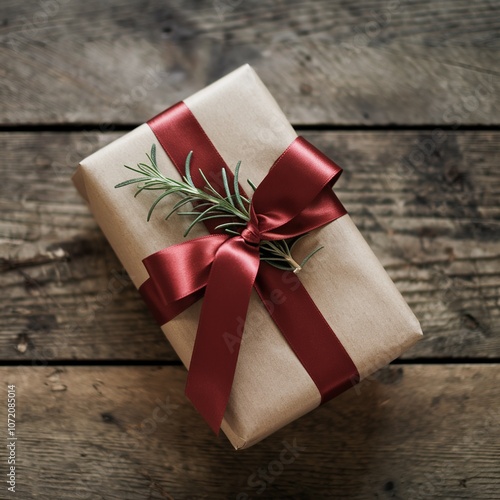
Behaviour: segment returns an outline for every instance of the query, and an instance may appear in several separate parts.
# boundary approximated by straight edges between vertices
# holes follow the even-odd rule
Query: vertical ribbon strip
[[[238,237],[217,233],[213,219],[206,221],[207,229],[213,234],[166,248],[143,260],[150,277],[139,289],[160,324],[165,323],[204,296],[186,387],[186,394],[216,433],[220,427],[230,394],[237,362],[240,342],[228,346],[227,337],[241,339],[252,288],[256,289],[277,326],[319,390],[323,403],[358,382],[359,374],[350,357],[296,275],[288,271],[281,271],[259,260],[259,243],[263,240],[271,241],[295,237],[322,226],[344,215],[346,211],[331,189],[341,172],[339,167],[300,136],[278,158],[253,195],[250,208],[251,220]],[[222,191],[221,168],[225,167],[231,182],[232,173],[188,107],[181,101],[148,122],[156,137],[182,177],[186,157],[192,149],[191,174],[196,187],[203,188],[205,184],[199,169]],[[284,293],[283,303],[275,308],[269,299],[276,289]],[[181,268],[173,262],[184,263]]]

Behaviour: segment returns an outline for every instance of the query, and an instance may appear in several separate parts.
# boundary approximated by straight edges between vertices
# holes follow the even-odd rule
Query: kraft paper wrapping
[[[423,335],[418,321],[348,215],[344,216],[303,239],[298,254],[299,258],[320,244],[324,246],[300,273],[300,279],[352,359],[363,378],[390,362],[417,341]],[[82,161],[73,178],[75,185],[86,200],[99,225],[136,286],[140,286],[148,277],[141,259],[163,248],[183,241],[183,233],[189,223],[188,218],[175,216],[165,222],[164,216],[178,199],[173,196],[166,198],[157,208],[150,222],[146,223],[146,214],[157,193],[144,192],[134,199],[135,186],[114,189],[116,184],[135,175],[122,167],[145,161],[152,144],[156,143],[158,164],[168,177],[179,178],[178,173],[146,123]],[[321,394],[284,339],[254,290],[250,305],[230,399],[221,428],[236,449],[248,447],[318,406]],[[245,65],[192,96],[185,101],[231,169],[241,160],[240,178],[242,183],[248,178],[258,184],[277,158],[295,138],[296,134],[274,99],[250,66]],[[201,300],[161,328],[185,366],[189,366],[201,305]],[[204,227],[199,223],[189,238],[206,234]],[[314,331],[305,331],[303,335],[314,335]],[[294,287],[293,281],[282,285]]]

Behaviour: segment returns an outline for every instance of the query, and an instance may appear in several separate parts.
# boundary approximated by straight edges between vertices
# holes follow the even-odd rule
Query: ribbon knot
[[[259,246],[261,239],[259,231],[255,227],[253,223],[250,220],[247,225],[241,233],[241,236],[246,243],[253,246]]]

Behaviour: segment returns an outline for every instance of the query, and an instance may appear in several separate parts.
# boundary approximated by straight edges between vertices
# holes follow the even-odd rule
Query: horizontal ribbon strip
[[[209,220],[205,223],[211,235],[190,240],[164,249],[143,260],[150,277],[139,289],[160,324],[164,324],[204,296],[186,387],[186,394],[214,431],[218,433],[230,395],[251,292],[255,288],[276,324],[317,387],[323,403],[350,387],[360,379],[355,365],[295,274],[280,270],[260,261],[258,244],[263,240],[271,241],[295,237],[322,226],[344,215],[346,211],[331,188],[342,172],[339,167],[303,138],[299,137],[278,158],[252,196],[250,209],[251,219],[238,237],[215,232],[216,221]],[[224,196],[220,169],[225,168],[231,185],[233,180],[232,173],[188,107],[182,101],[147,122],[182,177],[185,173],[184,166],[187,155],[192,149],[191,173],[194,184],[200,189],[205,185],[199,168]],[[281,305],[274,305],[269,299],[274,290],[280,290],[285,295]]]

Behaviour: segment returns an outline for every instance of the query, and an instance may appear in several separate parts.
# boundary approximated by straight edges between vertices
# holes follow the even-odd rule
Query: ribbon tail
[[[196,408],[209,424],[213,431],[218,434],[229,398],[236,368],[240,345],[251,294],[260,263],[258,248],[248,244],[239,236],[227,241],[218,251],[213,262],[205,294],[187,379],[186,394]]]
[[[266,306],[274,290],[284,290],[286,298],[285,303],[277,304],[269,311],[279,329],[319,390],[322,403],[330,400],[359,382],[359,373],[351,358],[317,307],[301,282],[296,275],[288,271],[284,272],[267,265],[265,280],[259,275],[256,282],[256,290]]]

